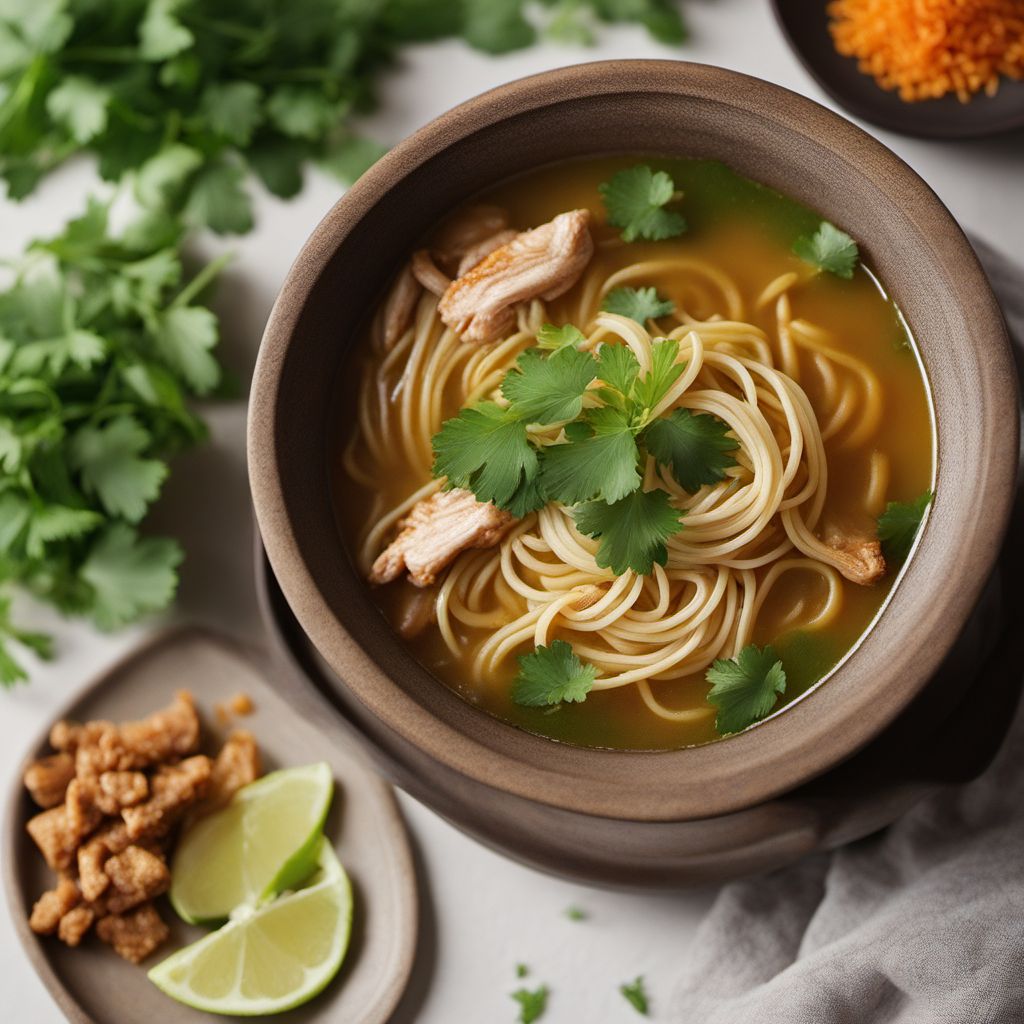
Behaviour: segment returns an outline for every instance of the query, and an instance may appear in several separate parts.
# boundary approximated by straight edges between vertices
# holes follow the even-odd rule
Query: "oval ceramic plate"
[[[879,126],[905,134],[934,138],[967,138],[996,134],[1024,126],[1024,82],[1003,78],[995,97],[978,96],[965,105],[952,95],[935,100],[907,103],[877,85],[873,78],[860,72],[855,60],[837,54],[828,30],[825,0],[773,0],[774,9],[781,28],[800,60],[822,88],[849,112]]]
[[[336,790],[326,832],[352,879],[355,901],[352,943],[339,975],[320,996],[299,1009],[272,1018],[287,1024],[352,1021],[361,1024],[382,1024],[389,1019],[404,990],[412,966],[417,928],[417,899],[414,867],[404,826],[391,789],[372,772],[330,716],[320,716],[314,727],[312,704],[299,710],[279,697],[258,666],[261,654],[200,629],[186,628],[164,633],[109,670],[61,712],[61,716],[81,720],[103,718],[117,721],[142,717],[168,703],[176,689],[191,689],[204,722],[204,740],[219,739],[212,716],[213,706],[243,691],[253,699],[254,713],[236,722],[257,736],[266,770],[323,760],[333,768]],[[3,841],[4,877],[15,926],[32,962],[56,1002],[73,1024],[124,1024],[128,1021],[158,1021],[162,1024],[197,1024],[219,1019],[174,1002],[149,982],[145,970],[184,944],[206,934],[204,929],[183,924],[165,902],[160,911],[173,930],[171,940],[140,967],[123,960],[90,935],[78,949],[70,949],[54,938],[40,938],[29,930],[26,919],[36,898],[51,885],[52,876],[23,828],[34,807],[17,779],[8,802]],[[27,752],[27,760],[48,752],[45,732]]]

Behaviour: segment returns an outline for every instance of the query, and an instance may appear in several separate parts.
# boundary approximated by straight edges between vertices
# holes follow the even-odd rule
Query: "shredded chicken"
[[[151,852],[137,845],[131,845],[122,852],[109,858],[103,869],[112,882],[112,891],[106,901],[106,908],[110,913],[119,914],[166,892],[171,882],[170,872],[162,859]]]
[[[862,585],[871,585],[885,574],[886,566],[880,543],[877,539],[853,535],[847,535],[833,528],[826,534],[825,541],[835,553],[836,566],[844,577],[853,582]]]
[[[96,930],[100,939],[111,946],[122,957],[134,963],[140,963],[167,939],[170,930],[160,917],[152,903],[147,903],[125,914],[110,914],[97,921]]]
[[[471,492],[463,489],[454,489],[446,492],[439,492],[417,503],[406,518],[399,522],[399,534],[374,562],[369,577],[371,582],[379,584],[390,582],[407,569],[411,583],[426,588],[434,583],[439,573],[463,551],[472,548],[484,548],[496,545],[516,521],[515,517],[492,504],[479,502]]]
[[[51,808],[63,802],[68,785],[74,777],[75,771],[74,758],[68,752],[61,752],[40,759],[29,765],[24,772],[24,783],[35,803],[42,808]]]
[[[483,239],[465,250],[461,258],[456,271],[456,277],[461,277],[476,266],[497,249],[513,240],[519,234],[516,230],[509,228],[497,232]]]
[[[453,271],[471,251],[500,232],[510,229],[510,217],[504,208],[491,204],[475,204],[458,212],[448,219],[434,234],[431,241],[431,248],[443,262],[446,268]]]
[[[451,280],[443,271],[439,269],[428,249],[420,249],[413,253],[411,260],[411,267],[413,275],[417,281],[423,288],[437,296],[442,296],[451,284]]]
[[[436,621],[436,607],[437,593],[436,589],[425,589],[414,592],[404,600],[398,616],[398,631],[403,638],[410,639],[415,638],[432,622]]]
[[[395,280],[384,303],[381,319],[382,344],[385,351],[389,351],[410,326],[422,289],[412,272],[411,266],[405,266]]]
[[[82,896],[75,881],[70,875],[62,873],[59,877],[55,888],[42,894],[33,907],[29,921],[30,928],[38,934],[51,934],[57,931],[61,919],[81,901]]]
[[[515,325],[517,305],[535,298],[552,299],[562,294],[574,285],[589,262],[593,252],[593,241],[589,230],[590,214],[589,210],[576,210],[558,215],[551,222],[519,234],[511,241],[495,250],[481,262],[454,281],[441,298],[438,310],[444,322],[458,332],[466,342],[484,344],[499,339]]]

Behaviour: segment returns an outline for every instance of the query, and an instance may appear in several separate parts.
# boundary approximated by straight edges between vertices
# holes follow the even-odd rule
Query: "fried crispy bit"
[[[199,813],[205,813],[225,805],[237,790],[255,780],[260,775],[260,756],[254,736],[247,731],[237,730],[230,735],[212,763],[210,780],[203,801],[196,808]]]
[[[130,839],[156,838],[166,834],[178,820],[191,803],[203,795],[211,774],[211,760],[203,755],[196,755],[177,764],[160,767],[152,779],[150,789],[151,797],[143,803],[123,810],[122,815]]]
[[[132,845],[120,853],[108,859],[104,867],[105,872],[112,882],[112,891],[107,895],[106,908],[109,913],[120,914],[167,891],[171,878],[169,870],[163,860],[140,846]]]
[[[449,286],[438,305],[438,311],[443,321],[460,335],[465,342],[485,344],[499,339],[512,329],[516,320],[516,307],[521,303],[536,298],[550,300],[562,294],[574,285],[589,262],[593,252],[593,241],[589,230],[590,210],[580,209],[561,214],[551,221],[532,230],[518,234],[513,240],[501,246]]]
[[[131,843],[127,829],[123,822],[118,821],[106,826],[78,849],[77,856],[80,886],[86,900],[95,901],[106,891],[110,884],[110,879],[103,868],[108,858],[125,850]]]
[[[827,544],[834,552],[833,564],[844,577],[855,583],[862,585],[872,585],[885,574],[886,564],[881,549],[880,543],[877,539],[853,535],[847,535],[834,529],[828,532],[825,539]]]
[[[48,865],[55,871],[66,869],[71,863],[78,844],[78,839],[68,826],[66,809],[63,804],[37,814],[27,822],[26,829],[41,851]]]
[[[92,925],[96,917],[96,913],[91,907],[80,905],[67,912],[60,920],[57,931],[58,937],[70,947],[76,947]]]
[[[392,286],[385,300],[379,322],[380,337],[385,351],[390,351],[412,322],[417,303],[422,293],[422,287],[413,275],[411,266],[407,265],[399,274]]]
[[[57,751],[74,754],[83,728],[80,724],[61,719],[52,726],[49,736],[50,745]]]
[[[120,766],[120,768],[137,768],[160,763],[171,758],[180,758],[191,754],[198,748],[200,725],[192,697],[187,691],[178,691],[174,700],[167,708],[137,722],[126,723],[119,728],[121,740],[136,763]]]
[[[68,829],[76,846],[101,823],[103,813],[97,805],[97,785],[94,781],[75,778],[68,785],[65,800],[66,820]]]
[[[103,812],[108,815],[118,815],[123,808],[133,806],[143,801],[149,794],[149,784],[145,775],[138,771],[111,771],[103,773],[99,778],[96,802]]]
[[[234,695],[227,701],[217,703],[214,707],[215,713],[219,723],[226,726],[231,722],[233,718],[247,716],[253,713],[254,705],[250,696],[242,691]]]
[[[122,957],[136,964],[141,962],[165,941],[170,931],[152,904],[147,903],[125,914],[111,914],[97,921],[96,930],[100,939],[111,946]]]
[[[74,759],[69,753],[61,752],[38,760],[27,766],[24,775],[24,783],[35,803],[44,808],[53,807],[63,802],[68,785],[75,776]]]
[[[62,873],[55,888],[44,893],[34,904],[29,921],[30,928],[38,934],[51,934],[56,931],[62,918],[80,902],[81,894],[77,885],[70,875]]]
[[[410,582],[421,587],[430,586],[458,554],[470,548],[486,548],[497,544],[517,519],[493,504],[479,502],[469,490],[457,488],[446,492],[439,492],[417,503],[406,518],[399,522],[399,534],[374,562],[369,575],[370,582],[380,584],[395,580],[404,570],[408,570]]]

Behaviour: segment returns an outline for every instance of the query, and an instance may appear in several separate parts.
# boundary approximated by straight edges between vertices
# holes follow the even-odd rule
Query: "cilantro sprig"
[[[0,294],[0,587],[19,583],[65,612],[86,615],[103,628],[114,628],[167,605],[174,594],[182,552],[173,539],[140,536],[136,529],[167,478],[169,456],[205,436],[205,427],[185,405],[188,398],[215,389],[222,373],[211,351],[217,340],[217,319],[198,299],[223,264],[213,264],[185,283],[180,251],[181,225],[145,217],[116,237],[109,229],[107,205],[96,201],[59,236],[35,243],[14,270],[13,284]],[[4,641],[47,655],[48,639],[12,626],[8,597],[0,596],[0,682],[9,684],[25,676]]]
[[[609,292],[602,305],[602,310],[630,318],[643,325],[649,320],[656,320],[673,312],[675,307],[671,300],[662,299],[654,287],[637,289],[630,287],[620,287]]]
[[[511,691],[513,701],[523,706],[538,707],[555,705],[565,702],[583,702],[592,687],[596,674],[595,666],[583,664],[568,643],[561,640],[554,640],[550,646],[539,646],[531,653],[521,656],[519,660],[519,671]]]
[[[547,985],[542,985],[533,990],[521,988],[511,993],[511,998],[519,1004],[519,1024],[533,1024],[542,1017],[545,1012],[550,991]]]
[[[823,270],[845,279],[851,279],[859,257],[859,251],[855,242],[850,236],[827,221],[822,221],[813,235],[799,237],[793,245],[793,251],[800,259]]]
[[[786,674],[782,663],[770,645],[761,649],[751,643],[741,650],[735,659],[717,659],[706,672],[706,679],[713,685],[707,696],[708,701],[717,707],[716,728],[721,735],[738,732],[767,716],[776,703],[777,697],[786,691]]]
[[[926,491],[910,502],[889,502],[877,521],[877,535],[882,544],[883,553],[887,561],[896,564],[902,563],[907,557],[919,530],[924,516],[934,497],[933,491]]]
[[[662,240],[678,236],[686,230],[686,220],[675,210],[666,208],[680,197],[672,178],[664,171],[654,172],[649,166],[639,165],[618,172],[607,182],[598,186],[606,209],[608,223],[621,229],[621,236],[625,242],[633,242],[639,239]]]

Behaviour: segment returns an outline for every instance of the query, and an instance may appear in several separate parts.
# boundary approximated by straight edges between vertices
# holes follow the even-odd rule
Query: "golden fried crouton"
[[[110,945],[122,957],[134,963],[140,963],[165,941],[170,931],[152,904],[147,903],[125,914],[112,914],[99,920],[96,925],[97,934],[102,941]]]
[[[109,913],[119,914],[166,892],[170,885],[170,872],[161,858],[138,846],[132,845],[119,854],[109,858],[103,869],[112,882],[112,891],[107,895],[106,904]]]
[[[56,931],[62,918],[81,901],[81,895],[75,881],[70,875],[61,873],[56,888],[44,893],[34,904],[29,921],[30,929],[39,934],[51,934]]]
[[[198,748],[200,725],[191,694],[186,691],[178,691],[174,701],[167,708],[137,722],[125,723],[119,730],[122,742],[135,763],[121,767],[142,767],[159,763],[171,759],[178,759],[193,753]]]
[[[203,755],[197,755],[174,765],[161,767],[152,778],[150,787],[151,797],[143,803],[123,810],[122,815],[130,839],[157,838],[166,834],[179,819],[190,804],[203,795],[211,775],[211,760]]]
[[[96,797],[96,802],[105,815],[118,815],[123,808],[133,806],[143,801],[149,794],[149,784],[145,775],[138,771],[108,771],[99,776]]]
[[[77,850],[77,860],[79,875],[79,882],[85,900],[96,901],[110,885],[110,878],[103,869],[108,858],[125,850],[131,842],[124,822],[118,821],[105,826]]]
[[[83,728],[80,724],[66,720],[60,720],[52,726],[49,736],[50,745],[57,751],[74,754]]]
[[[255,780],[260,774],[260,757],[255,739],[249,731],[237,730],[230,735],[212,763],[210,780],[203,799],[195,808],[197,814],[204,814],[223,806],[228,802],[237,790]]]
[[[35,803],[44,808],[51,808],[63,802],[66,790],[75,773],[74,759],[70,754],[62,752],[38,760],[30,764],[24,772],[24,783]]]
[[[41,851],[48,865],[55,871],[66,869],[71,863],[78,845],[78,839],[68,826],[66,809],[63,804],[35,815],[26,823],[26,829]]]
[[[75,778],[69,783],[65,796],[65,805],[67,827],[76,846],[98,826],[102,820],[104,814],[96,804],[97,788],[95,782]]]
[[[90,906],[80,905],[67,912],[60,920],[57,931],[59,939],[69,946],[76,947],[92,925],[96,917],[95,911]]]

